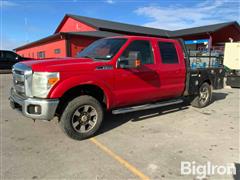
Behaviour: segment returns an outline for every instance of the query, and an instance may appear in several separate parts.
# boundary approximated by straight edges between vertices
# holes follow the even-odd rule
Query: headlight
[[[54,85],[55,84],[59,81],[60,77],[58,72],[35,72],[33,73],[32,86],[32,95],[35,97],[45,98],[47,97],[49,92]]]

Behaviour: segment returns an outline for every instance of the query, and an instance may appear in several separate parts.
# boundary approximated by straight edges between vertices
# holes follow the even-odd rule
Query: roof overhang
[[[58,34],[54,34],[50,36],[48,36],[46,37],[30,43],[24,45],[16,48],[12,50],[19,50],[23,49],[39,44],[43,44],[50,41],[51,40],[60,39],[64,38],[63,36],[65,35],[61,33],[56,33]]]
[[[240,34],[240,27],[238,23],[239,22],[234,21],[232,22],[228,22],[224,23],[216,24],[205,26],[196,27],[192,28],[178,30],[172,31],[171,30],[170,37],[181,37],[186,36],[203,35],[209,35],[218,31],[224,28],[231,27],[229,26],[234,26]]]
[[[16,48],[13,50],[19,50],[34,46],[36,46],[40,44],[48,43],[50,41],[54,40],[65,39],[70,36],[88,37],[98,38],[102,38],[116,36],[122,36],[122,34],[112,33],[113,32],[97,31],[86,31],[82,32],[63,32],[57,33],[47,37],[41,39],[24,45]]]

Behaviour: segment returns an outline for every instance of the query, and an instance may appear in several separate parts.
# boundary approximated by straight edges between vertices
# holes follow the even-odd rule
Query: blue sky
[[[240,5],[239,1],[231,0],[180,0],[131,0],[60,0],[30,0],[8,0],[10,1],[0,0],[1,16],[1,49],[12,49],[18,46],[34,41],[52,34],[66,13],[74,14],[98,18],[146,26],[170,30],[186,28],[230,21],[236,21],[240,22]]]

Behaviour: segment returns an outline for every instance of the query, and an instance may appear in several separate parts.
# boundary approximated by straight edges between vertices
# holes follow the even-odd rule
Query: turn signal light
[[[60,78],[54,77],[48,79],[48,84],[50,85],[54,85],[59,79]]]
[[[140,60],[136,60],[135,63],[136,68],[137,67],[141,66],[141,61]]]

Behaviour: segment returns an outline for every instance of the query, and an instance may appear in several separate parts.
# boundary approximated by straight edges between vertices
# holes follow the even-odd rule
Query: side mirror
[[[118,68],[128,69],[133,68],[139,68],[141,65],[141,56],[140,52],[136,51],[130,51],[128,55],[128,57],[122,57],[118,59]]]

